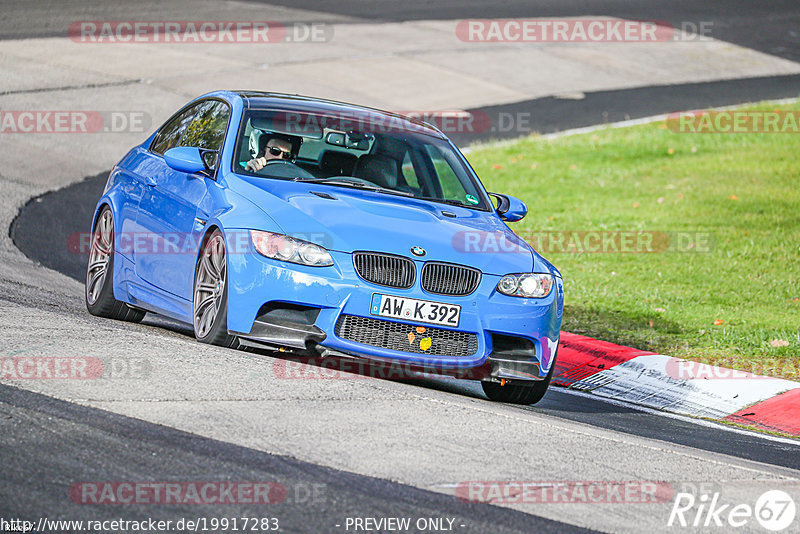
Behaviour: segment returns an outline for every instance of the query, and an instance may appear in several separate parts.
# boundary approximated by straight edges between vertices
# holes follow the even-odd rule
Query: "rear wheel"
[[[92,239],[88,262],[85,286],[85,300],[87,309],[92,315],[119,320],[138,322],[144,317],[145,312],[131,307],[125,303],[119,301],[114,298],[113,291],[114,227],[113,215],[110,209],[106,206],[101,211],[92,234]]]
[[[194,294],[193,301],[193,325],[196,338],[201,342],[228,347],[234,347],[238,345],[236,338],[228,334],[227,327],[227,259],[224,239],[222,233],[216,229],[206,240],[199,257],[195,272]]]
[[[501,385],[500,383],[483,381],[481,384],[484,392],[491,401],[527,405],[536,404],[543,398],[547,391],[553,375],[555,367],[555,356],[545,380],[533,382],[529,384],[511,384]]]

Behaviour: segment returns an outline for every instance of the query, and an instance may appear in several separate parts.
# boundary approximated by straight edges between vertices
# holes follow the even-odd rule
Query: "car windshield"
[[[490,204],[469,167],[446,140],[424,133],[425,128],[398,118],[394,121],[389,118],[378,124],[373,114],[353,114],[346,117],[305,113],[264,110],[250,110],[244,113],[234,154],[233,169],[236,173],[264,178],[315,182],[344,187],[351,187],[427,200],[483,210],[489,209]]]

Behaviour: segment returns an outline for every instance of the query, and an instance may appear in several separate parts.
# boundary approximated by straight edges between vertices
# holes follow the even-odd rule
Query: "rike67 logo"
[[[704,532],[714,529],[724,532],[743,527],[753,528],[755,522],[768,531],[777,532],[783,531],[793,525],[796,514],[796,504],[789,494],[781,490],[770,490],[765,492],[756,499],[755,504],[723,502],[719,492],[709,493],[704,491],[698,498],[694,493],[684,492],[677,493],[667,522],[668,527],[690,527],[694,530],[701,528]]]

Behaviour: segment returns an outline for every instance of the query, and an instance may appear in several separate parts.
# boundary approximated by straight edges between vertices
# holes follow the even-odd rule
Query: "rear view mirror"
[[[345,135],[340,132],[329,132],[326,137],[326,143],[337,146],[345,146]]]
[[[497,200],[497,204],[496,211],[504,221],[511,222],[519,221],[525,217],[528,211],[526,204],[521,200],[513,196],[495,193],[488,193]]]
[[[169,167],[175,170],[191,174],[202,172],[207,169],[206,163],[204,162],[199,149],[194,147],[176,147],[168,150],[164,153],[164,157],[165,161]]]
[[[349,148],[360,150],[368,150],[374,137],[372,134],[349,131],[345,137],[345,145]]]
[[[374,134],[351,131],[346,133],[338,132],[330,132],[326,135],[325,140],[327,144],[344,147],[352,149],[364,151],[369,150],[371,144],[374,139]]]

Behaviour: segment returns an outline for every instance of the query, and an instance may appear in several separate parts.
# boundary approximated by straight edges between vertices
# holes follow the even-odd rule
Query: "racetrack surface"
[[[800,504],[800,446],[796,442],[609,402],[555,388],[535,407],[488,403],[476,383],[442,379],[391,381],[346,374],[327,379],[312,371],[292,379],[279,372],[283,361],[273,354],[235,351],[198,344],[187,327],[150,315],[139,325],[96,319],[84,310],[81,280],[86,258],[68,248],[69,236],[85,231],[111,165],[181,104],[213,83],[204,69],[230,68],[225,75],[253,74],[253,86],[291,81],[279,69],[258,69],[258,54],[240,46],[229,68],[221,57],[188,48],[158,48],[169,69],[151,60],[150,49],[86,48],[73,52],[63,33],[73,20],[117,20],[136,15],[137,20],[247,19],[341,23],[345,61],[361,58],[367,48],[395,47],[406,52],[382,56],[368,67],[362,79],[377,78],[383,63],[399,68],[445,65],[468,50],[420,50],[438,42],[449,21],[471,17],[604,15],[673,21],[714,19],[716,44],[683,51],[684,57],[712,53],[737,75],[693,78],[682,68],[660,73],[661,79],[683,80],[669,86],[619,76],[610,81],[586,77],[582,99],[564,99],[573,82],[553,80],[551,93],[521,92],[493,80],[481,86],[480,72],[463,71],[478,81],[457,93],[461,107],[487,113],[531,113],[536,131],[547,132],[686,109],[798,95],[797,10],[794,3],[651,2],[542,2],[533,11],[528,2],[369,2],[287,2],[282,7],[260,2],[89,3],[74,1],[52,3],[6,2],[0,29],[0,65],[9,75],[0,87],[0,109],[54,109],[145,110],[152,120],[146,132],[86,135],[1,135],[0,175],[0,357],[99,357],[114,374],[94,380],[4,380],[0,388],[1,517],[66,519],[212,517],[243,515],[279,517],[285,532],[342,532],[346,517],[456,517],[456,532],[567,532],[586,527],[607,532],[684,532],[667,526],[672,502],[640,504],[500,501],[467,504],[454,497],[455,488],[467,481],[533,481],[555,483],[598,481],[661,481],[675,492],[719,493],[724,503],[752,502],[766,490],[784,489]],[[276,481],[295,491],[322,483],[321,498],[256,508],[248,505],[79,505],[69,498],[68,487],[81,481]],[[442,109],[435,82],[418,81],[419,87],[381,93],[375,100],[402,110],[409,100],[422,109]],[[298,65],[330,58],[332,47],[310,50],[300,45],[263,53],[290,63],[287,72],[301,74]],[[357,100],[363,97],[359,83],[316,84],[318,79],[302,78],[315,94]],[[617,49],[636,66],[647,54]],[[461,144],[503,135],[462,136]],[[573,51],[589,64],[593,48]],[[753,521],[742,532],[763,530]],[[431,40],[408,44],[409,35]]]
[[[316,22],[345,20],[365,23],[434,20],[582,17],[609,16],[632,20],[648,20],[665,21],[679,28],[686,22],[696,25],[709,21],[715,38],[796,61],[800,60],[800,11],[795,0],[771,0],[755,2],[748,0],[711,0],[703,2],[692,0],[661,0],[642,2],[623,0],[605,0],[598,2],[587,2],[580,0],[548,0],[532,3],[528,0],[449,0],[433,2],[426,0],[397,1],[393,0],[352,1],[332,0],[258,0],[239,4],[237,11],[243,21],[259,15],[268,20]],[[189,10],[200,20],[203,15],[213,20],[230,18],[231,10],[211,3],[182,0],[167,3],[139,2],[135,5],[123,0],[109,0],[95,6],[79,0],[38,2],[35,6],[25,0],[5,1],[4,12],[7,22],[0,31],[0,39],[61,36],[74,20],[119,20],[127,18],[138,20],[187,20],[185,16]]]
[[[73,483],[116,480],[123,465],[129,481],[266,482],[281,484],[286,492],[267,504],[219,504],[203,505],[200,513],[208,517],[278,517],[282,532],[333,532],[350,517],[448,517],[463,532],[523,533],[532,531],[551,533],[590,532],[584,529],[499,507],[462,501],[445,495],[375,478],[360,476],[193,435],[165,427],[58,400],[0,384],[0,411],[2,434],[0,449],[6,462],[0,497],[0,517],[37,517],[46,509],[50,520],[90,518],[94,520],[140,520],[143,515],[156,520],[198,517],[198,505],[158,503],[148,504],[144,515],[141,506],[96,504],[91,501],[97,494],[84,498],[69,491]],[[31,480],[31,466],[35,466],[36,481]],[[63,438],[54,442],[54,434]]]
[[[651,438],[791,468],[800,468],[800,455],[791,454],[800,450],[785,442],[766,440],[755,434],[726,432],[727,439],[720,439],[720,433],[727,429],[719,425],[699,426],[686,419],[672,418],[644,412],[633,407],[613,406],[600,400],[553,388],[544,401],[534,407],[520,408],[562,419],[575,421],[617,431]],[[85,274],[87,255],[75,252],[67,243],[78,243],[76,236],[87,233],[90,225],[95,201],[101,195],[108,172],[85,179],[59,191],[48,193],[33,199],[23,208],[11,227],[11,236],[17,246],[31,259],[81,282]],[[485,398],[476,383],[460,380],[424,379],[413,384],[471,397]],[[190,339],[191,330],[150,314],[145,322],[183,332]],[[64,242],[65,246],[53,247],[52,242]]]
[[[552,96],[467,110],[473,113],[481,113],[494,118],[514,116],[524,116],[531,117],[532,130],[541,134],[549,134],[566,130],[620,122],[667,114],[680,110],[701,110],[764,100],[774,100],[800,95],[800,75],[788,75],[693,83],[649,86],[637,88],[582,93],[577,100],[556,96]],[[449,135],[459,146],[486,140],[512,139],[518,137],[518,132],[496,128],[481,135],[456,133]]]

